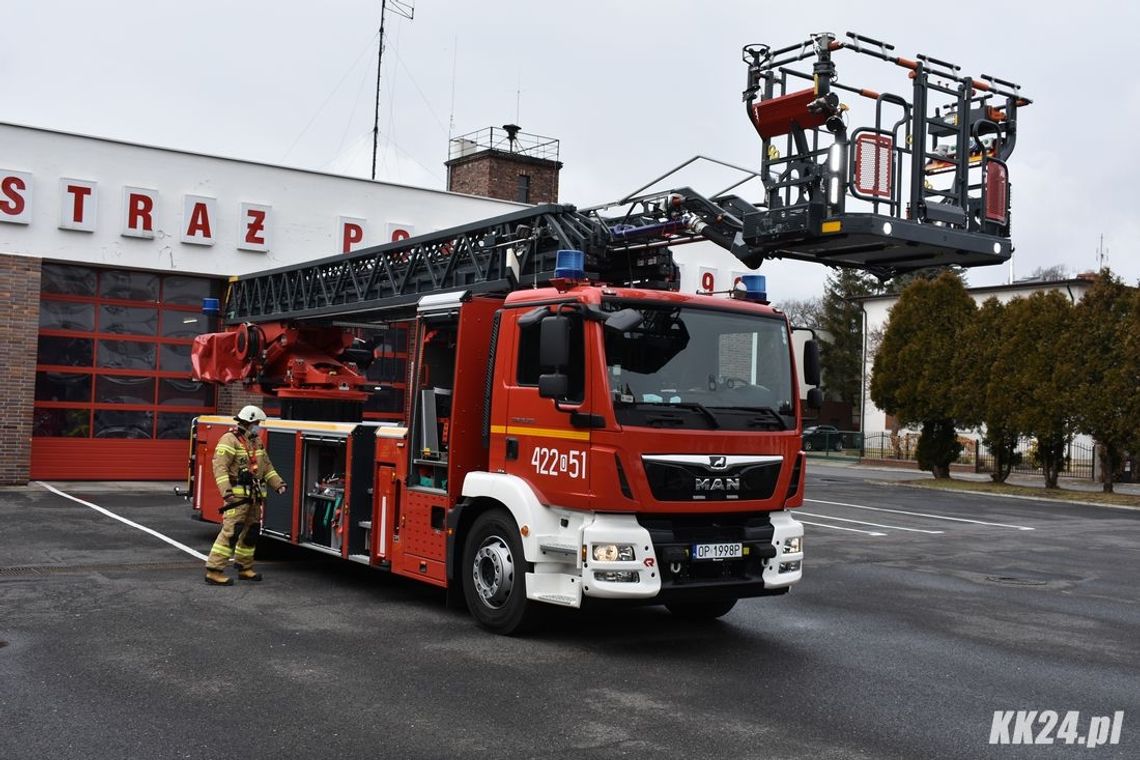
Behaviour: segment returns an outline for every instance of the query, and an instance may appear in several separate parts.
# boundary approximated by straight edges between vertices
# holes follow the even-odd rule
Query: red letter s
[[[18,191],[26,190],[26,183],[19,177],[9,176],[0,181],[0,192],[10,200],[0,202],[0,211],[12,216],[18,216],[24,212],[26,206],[25,199]]]

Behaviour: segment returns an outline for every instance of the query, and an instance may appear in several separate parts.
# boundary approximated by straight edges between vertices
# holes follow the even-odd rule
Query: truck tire
[[[702,601],[669,603],[665,605],[672,614],[683,619],[696,621],[717,619],[725,615],[732,610],[737,603],[737,599],[716,599]]]
[[[522,633],[532,628],[537,619],[536,603],[527,600],[525,576],[532,566],[525,560],[518,527],[509,512],[504,509],[492,509],[478,516],[466,537],[461,568],[463,593],[469,612],[480,626],[495,633],[506,635]]]

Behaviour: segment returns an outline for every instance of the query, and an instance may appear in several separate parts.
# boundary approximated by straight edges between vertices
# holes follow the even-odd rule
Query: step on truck
[[[661,605],[686,618],[722,617],[739,599],[786,594],[804,572],[804,527],[792,516],[803,500],[805,461],[800,445],[804,409],[821,401],[818,347],[809,339],[797,357],[786,315],[769,304],[763,275],[747,275],[727,293],[680,292],[672,246],[711,240],[754,269],[769,258],[793,258],[868,271],[884,278],[933,266],[995,265],[1011,255],[1008,158],[1014,144],[1018,108],[1029,104],[1011,82],[962,75],[958,67],[930,57],[900,58],[888,44],[858,35],[821,34],[787,49],[747,46],[746,114],[762,140],[760,167],[731,188],[707,197],[687,187],[636,193],[601,208],[546,204],[436,233],[232,279],[224,304],[206,304],[223,328],[197,338],[192,354],[195,377],[261,394],[277,414],[262,426],[270,458],[293,490],[266,498],[261,535],[448,589],[483,627],[502,634],[525,630],[546,605],[573,608],[598,600]],[[204,415],[192,427],[189,495],[196,518],[219,523],[222,503],[211,474],[212,449],[233,420]],[[904,68],[911,79],[906,96],[838,83],[833,56],[843,49]],[[875,118],[856,130],[840,93],[859,97]],[[750,180],[760,185],[755,202],[731,192]]]

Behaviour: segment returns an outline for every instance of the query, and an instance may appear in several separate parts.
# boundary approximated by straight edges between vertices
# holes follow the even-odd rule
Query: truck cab
[[[787,510],[802,504],[801,412],[789,326],[783,314],[759,301],[564,282],[557,286],[511,293],[496,314],[487,411],[488,467],[467,475],[462,486],[463,508],[504,504],[519,527],[521,550],[533,569],[524,575],[527,598],[576,607],[589,597],[665,603],[685,615],[725,613],[738,598],[783,593],[802,576],[802,527]],[[495,597],[496,557],[469,564],[465,571],[488,576],[468,604],[476,611]],[[468,528],[460,509],[456,525]]]

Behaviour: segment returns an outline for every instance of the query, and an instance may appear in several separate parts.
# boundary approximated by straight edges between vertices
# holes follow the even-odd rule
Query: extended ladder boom
[[[977,78],[963,74],[958,66],[922,54],[911,60],[894,54],[892,45],[851,32],[844,42],[826,32],[780,50],[757,44],[743,48],[748,73],[744,99],[749,119],[762,141],[761,169],[709,199],[687,188],[626,198],[614,204],[587,210],[552,203],[421,236],[232,280],[224,318],[229,323],[360,318],[407,307],[426,294],[456,289],[499,292],[541,284],[552,278],[558,249],[583,250],[588,274],[610,284],[654,288],[677,288],[678,278],[668,246],[708,239],[727,249],[751,269],[771,258],[789,258],[866,271],[883,279],[930,266],[977,266],[1005,262],[1011,254],[1008,161],[1016,141],[1018,109],[1029,104],[1016,84],[987,75]],[[833,55],[846,50],[894,65],[908,72],[910,97],[839,82]],[[874,118],[865,126],[851,128],[852,107],[841,101],[841,92],[873,105]],[[756,203],[727,192],[753,178],[764,183],[763,197]],[[654,181],[654,186],[697,159],[692,159]],[[810,71],[795,68],[810,59]]]
[[[558,250],[581,250],[588,278],[611,285],[655,289],[678,289],[679,278],[670,247],[702,240],[716,242],[753,270],[770,258],[788,258],[865,271],[884,279],[932,266],[978,266],[1005,262],[1012,253],[1008,160],[1016,143],[1018,110],[1029,104],[1016,84],[987,75],[968,77],[956,65],[925,55],[904,59],[887,43],[849,32],[846,41],[824,32],[803,43],[779,49],[753,44],[742,51],[748,72],[744,99],[749,120],[762,141],[759,171],[712,161],[743,173],[746,178],[708,198],[689,188],[643,193],[704,156],[687,161],[616,203],[589,209],[550,203],[416,237],[288,267],[232,278],[223,316],[231,332],[244,330],[245,344],[235,335],[203,336],[195,351],[197,377],[224,383],[238,377],[271,393],[354,398],[366,392],[360,352],[344,331],[409,318],[422,296],[456,290],[504,294],[516,288],[542,286],[554,278]],[[833,56],[844,50],[896,66],[907,72],[906,95],[839,82]],[[757,202],[728,192],[756,179],[764,186]],[[874,114],[859,126],[851,125],[859,103]],[[840,100],[854,95],[854,107]]]

